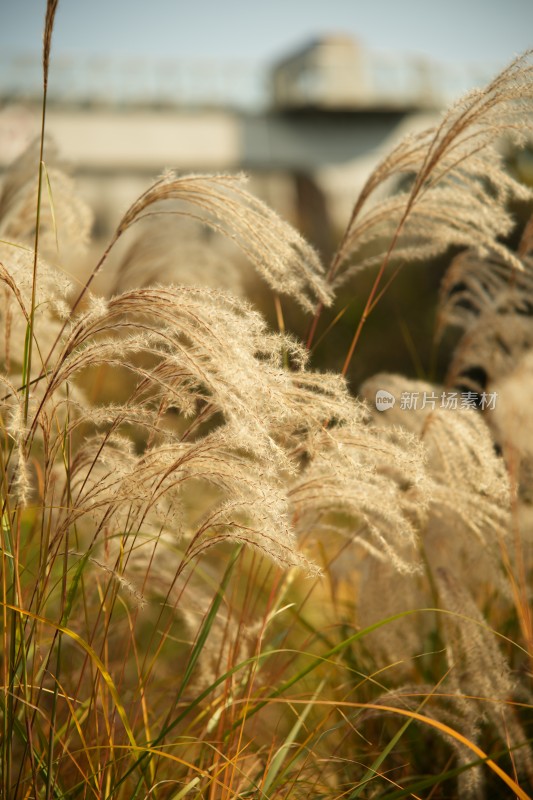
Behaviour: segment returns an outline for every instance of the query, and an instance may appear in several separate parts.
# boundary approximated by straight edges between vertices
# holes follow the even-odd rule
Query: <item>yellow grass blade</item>
[[[1,601],[3,606],[10,610],[41,623],[49,626],[62,633],[77,643],[85,652],[89,657],[100,673],[106,684],[112,697],[132,748],[139,749],[125,711],[112,677],[99,657],[92,647],[80,636],[72,630],[24,609]]]
[[[344,701],[340,702],[332,701],[315,701],[317,705],[366,709],[388,712],[413,719],[437,729],[453,738],[471,750],[513,791],[520,800],[533,800],[533,798],[528,794],[478,746],[460,733],[444,723],[413,711],[374,703],[361,703]],[[268,702],[285,703],[307,705],[310,700],[302,700],[274,698]]]

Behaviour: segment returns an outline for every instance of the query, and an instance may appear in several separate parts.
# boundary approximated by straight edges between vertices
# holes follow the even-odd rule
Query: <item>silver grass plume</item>
[[[513,370],[517,360],[533,348],[533,287],[532,272],[533,262],[530,256],[515,256],[521,265],[521,272],[494,253],[489,253],[483,258],[471,251],[466,251],[454,259],[443,280],[440,294],[438,336],[448,327],[458,328],[463,332],[448,370],[447,383],[451,385],[460,385],[479,394]]]
[[[510,531],[512,492],[506,464],[495,452],[490,429],[480,413],[470,409],[432,409],[428,407],[416,410],[392,409],[386,412],[374,412],[376,422],[382,431],[393,430],[403,422],[403,429],[415,436],[426,466],[423,478],[423,503],[413,502],[411,513],[420,534],[415,542],[406,542],[401,556],[405,562],[417,563],[422,559],[431,574],[443,566],[453,570],[470,586],[480,601],[496,588],[509,601],[509,588],[501,561],[501,542],[506,540]],[[394,573],[391,563],[373,558],[363,562],[358,598],[358,611],[361,624],[368,624],[407,608],[431,607],[435,601],[431,593],[431,583]],[[410,620],[402,620],[373,634],[372,640],[384,659],[405,661],[408,670],[410,658],[422,651],[432,621],[424,617],[416,633]],[[441,394],[442,387],[382,373],[364,384],[361,391],[367,397],[375,396],[376,385],[399,395],[399,389]],[[395,592],[383,592],[380,587],[394,583]]]
[[[237,296],[244,296],[242,269],[235,263],[229,247],[223,248],[224,240],[214,245],[213,240],[206,235],[206,231],[198,231],[198,226],[177,216],[161,204],[161,212],[148,218],[138,225],[140,229],[115,268],[113,284],[110,294],[117,294],[129,289],[146,287],[154,283],[199,286],[228,291]]]
[[[531,564],[531,547],[533,527],[531,519],[531,477],[533,466],[531,411],[529,400],[531,388],[531,363],[533,348],[533,292],[531,246],[532,223],[530,219],[518,244],[516,257],[523,266],[520,272],[493,253],[483,258],[469,250],[455,258],[445,276],[441,287],[438,334],[448,327],[458,328],[462,334],[456,347],[448,373],[448,381],[477,392],[491,392],[496,398],[495,408],[484,415],[496,442],[502,450],[514,483],[514,524],[518,526],[520,546],[507,552],[513,564],[517,557],[527,565]]]
[[[178,176],[169,171],[133,203],[120,222],[115,235],[115,240],[134,224],[147,216],[158,212],[154,205],[164,201],[174,201],[180,203],[174,213],[196,220],[221,233],[237,244],[274,291],[293,296],[304,309],[312,310],[318,301],[329,306],[332,299],[332,293],[323,276],[323,268],[315,251],[292,227],[267,206],[243,188],[244,176],[220,175],[192,175]]]
[[[428,504],[430,497],[424,464],[423,447],[409,434],[398,429],[386,431],[368,426],[361,409],[359,420],[350,426],[335,427],[321,434],[303,472],[291,486],[290,495],[299,531],[320,530],[322,536],[328,529],[338,531],[368,549],[377,557],[392,564],[399,571],[410,573],[419,568],[415,545],[417,537],[417,516]]]
[[[73,525],[91,519],[91,548],[110,528],[132,539],[177,508],[181,519],[180,529],[187,531],[186,560],[194,558],[219,541],[235,539],[256,547],[283,564],[307,563],[297,550],[284,487],[284,476],[299,469],[299,462],[329,418],[342,424],[354,416],[356,406],[338,377],[311,373],[304,370],[305,351],[286,337],[269,334],[258,314],[236,299],[217,292],[189,288],[157,287],[129,291],[74,318],[59,350],[56,364],[50,366],[39,410],[32,422],[32,430],[47,431],[51,456],[60,457],[62,436],[73,435],[93,419],[100,429],[78,451],[70,472],[71,503],[63,503],[55,523],[57,540]],[[51,424],[63,386],[81,382],[85,373],[96,368],[121,370],[130,393],[126,402],[84,414],[73,405],[66,429],[54,437]],[[125,448],[116,435],[133,426],[136,440],[144,443],[140,454]],[[202,495],[202,513],[187,508],[184,489]],[[282,366],[287,353],[297,368],[290,372]]]
[[[24,423],[23,402],[15,387],[5,375],[0,374],[0,391],[2,395],[0,402],[0,423],[4,440],[3,445],[7,453],[12,447],[12,457],[7,463],[6,477],[8,484],[7,493],[13,506],[19,505],[23,508],[27,505],[31,495],[32,488],[27,456],[25,448],[25,440],[27,433],[27,429]]]
[[[508,524],[511,499],[511,489],[505,462],[495,454],[492,436],[487,423],[478,412],[470,408],[445,409],[429,405],[419,409],[402,409],[399,405],[384,413],[374,412],[375,423],[385,430],[393,429],[397,426],[416,435],[424,452],[427,468],[425,479],[430,482],[426,492],[432,498],[427,507],[433,513],[441,513],[445,516],[457,516],[468,529],[477,536],[493,535]],[[400,376],[381,373],[365,382],[361,389],[362,396],[369,398],[375,397],[375,386],[399,396],[400,389],[440,397],[445,388],[425,382],[409,380]]]
[[[33,253],[29,248],[5,242],[0,244],[0,291],[3,301],[0,311],[0,356],[2,360],[4,373],[11,376],[14,381],[21,379],[12,376],[22,369],[23,351],[21,345],[24,341],[31,310]],[[32,366],[32,377],[37,377],[41,372],[46,355],[61,330],[61,321],[68,313],[67,297],[71,287],[70,281],[59,271],[51,267],[43,260],[39,259],[39,281],[36,292],[35,317],[35,327],[37,332],[34,337],[36,353]],[[34,399],[40,390],[38,384],[33,394]]]
[[[433,478],[432,498],[434,511],[444,515],[449,522],[455,517],[487,547],[496,541],[498,533],[506,530],[510,520],[511,488],[506,466],[502,458],[496,455],[490,431],[479,413],[472,409],[437,409],[428,415],[422,435],[428,454],[428,462]]]
[[[45,179],[41,197],[39,247],[40,256],[47,259],[64,262],[66,266],[73,265],[73,258],[83,253],[88,243],[93,220],[92,212],[79,195],[74,182],[59,159],[56,147],[53,142],[46,140],[46,150]],[[0,194],[0,239],[32,247],[35,228],[35,213],[38,185],[35,170],[39,154],[39,142],[35,140],[9,167],[3,178]]]
[[[499,732],[502,743],[513,748],[513,761],[521,779],[533,780],[533,759],[529,748],[522,746],[526,739],[526,735],[512,707],[505,702],[521,696],[506,659],[502,653],[494,634],[489,628],[464,582],[444,568],[439,568],[435,576],[443,608],[451,612],[443,621],[446,632],[447,656],[451,668],[448,680],[459,698],[464,698],[461,706],[472,734],[484,723],[489,723],[493,732]]]
[[[532,192],[512,178],[504,168],[503,159],[496,147],[502,136],[518,146],[524,145],[531,134],[533,121],[530,110],[533,93],[533,71],[529,52],[516,60],[484,89],[472,91],[448,110],[439,126],[404,139],[370,176],[356,203],[347,229],[330,270],[330,276],[338,286],[363,268],[391,260],[425,260],[445,251],[450,245],[468,246],[483,254],[491,250],[510,264],[521,268],[513,253],[497,241],[511,231],[513,223],[506,206],[511,198],[529,199]],[[375,193],[385,185],[400,187],[407,182],[408,188],[400,188],[386,201],[374,202]],[[374,254],[362,260],[357,260],[358,252],[374,243]]]

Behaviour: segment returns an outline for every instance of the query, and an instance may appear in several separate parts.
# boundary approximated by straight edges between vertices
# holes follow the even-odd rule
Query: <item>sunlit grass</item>
[[[528,800],[533,777],[532,740],[529,480],[531,444],[521,445],[509,417],[495,427],[477,411],[381,416],[352,396],[341,376],[313,372],[306,352],[325,340],[345,311],[339,308],[319,327],[338,286],[365,266],[378,265],[373,285],[345,358],[346,372],[368,318],[406,259],[428,259],[453,244],[470,250],[451,265],[441,300],[441,323],[463,328],[450,373],[474,383],[483,371],[494,381],[522,369],[531,347],[531,237],[526,228],[516,254],[501,241],[512,228],[509,199],[531,199],[531,192],[511,179],[493,145],[503,131],[524,142],[528,126],[522,107],[533,98],[532,70],[526,57],[449,111],[439,128],[402,143],[369,178],[328,271],[300,236],[230,176],[163,176],[129,208],[83,286],[46,263],[62,241],[81,239],[88,217],[72,186],[46,163],[46,85],[56,2],[49,1],[45,24],[42,132],[35,172],[28,171],[32,150],[8,173],[1,195],[2,447],[0,451],[2,595],[1,792],[9,800],[95,798],[99,800],[278,798],[517,798]],[[116,270],[113,297],[95,297],[90,288],[117,241],[142,219],[157,217],[163,201],[179,202],[171,214],[194,217],[237,243],[273,290],[279,332],[273,332],[244,300],[208,287],[157,283],[153,287],[129,285],[144,262],[164,265],[165,246],[152,263],[150,238],[139,240]],[[285,332],[283,293],[313,313],[305,347]],[[475,347],[477,328],[502,303],[505,314],[500,350]],[[377,188],[400,177],[394,191],[381,203],[368,203]],[[397,388],[399,376],[379,376],[380,386]],[[419,381],[417,391],[439,389]]]

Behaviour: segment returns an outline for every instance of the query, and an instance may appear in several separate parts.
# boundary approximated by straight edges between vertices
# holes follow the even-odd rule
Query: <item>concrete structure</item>
[[[261,106],[243,108],[224,91],[224,69],[201,71],[188,85],[197,87],[195,107],[179,88],[185,86],[183,67],[168,65],[159,71],[152,65],[150,81],[131,70],[114,72],[111,63],[69,71],[68,65],[55,64],[46,127],[65,160],[70,163],[82,192],[95,210],[98,230],[103,233],[115,225],[122,211],[167,167],[179,172],[244,170],[254,177],[252,188],[283,215],[300,224],[303,194],[323,195],[319,207],[327,209],[336,227],[341,227],[369,170],[398,137],[398,132],[429,123],[442,100],[444,83],[424,62],[394,62],[373,58],[355,42],[344,36],[332,36],[313,41],[273,66],[270,73],[270,100]],[[27,63],[9,89],[5,71],[0,82],[0,174],[39,132],[38,72]],[[24,105],[13,103],[13,96],[30,99]],[[123,77],[129,91],[120,94]],[[240,82],[228,80],[228,86],[238,87]]]
[[[95,210],[99,231],[113,226],[119,213],[165,169],[187,172],[244,171],[254,176],[254,189],[283,215],[295,220],[298,216],[296,183],[302,175],[314,180],[320,189],[323,177],[328,192],[346,185],[343,195],[353,198],[372,164],[387,150],[399,126],[403,128],[406,119],[419,117],[400,110],[350,111],[332,113],[318,109],[302,111],[272,111],[254,114],[227,110],[190,110],[149,108],[69,107],[50,105],[47,116],[47,130],[63,158],[69,163],[82,191]],[[9,106],[0,111],[0,174],[39,132],[39,107]]]
[[[322,37],[313,41],[274,65],[271,74],[271,97],[274,107],[281,109],[299,109],[310,108],[334,111],[343,110],[360,111],[434,109],[446,104],[450,97],[450,91],[455,92],[457,88],[450,83],[450,73],[426,59],[420,58],[401,59],[370,54],[353,39],[344,35]]]
[[[375,99],[368,74],[365,70],[365,59],[361,47],[350,37],[341,35],[326,37],[313,41],[273,66],[271,77],[272,85],[272,100],[275,108],[296,108],[351,109],[374,103]]]
[[[82,194],[96,213],[97,233],[107,237],[125,210],[166,167],[181,172],[247,172],[251,177],[249,188],[287,219],[298,225],[315,245],[326,252],[320,240],[320,229],[330,226],[338,232],[345,226],[356,198],[370,172],[406,135],[418,132],[438,123],[441,114],[433,112],[328,112],[316,110],[254,114],[226,111],[186,111],[163,109],[64,108],[57,106],[49,109],[48,131],[55,141],[60,154],[69,164]],[[35,107],[8,106],[0,110],[0,178],[7,167],[39,134],[39,109]],[[515,166],[524,182],[533,185],[533,161],[530,148],[517,152]]]

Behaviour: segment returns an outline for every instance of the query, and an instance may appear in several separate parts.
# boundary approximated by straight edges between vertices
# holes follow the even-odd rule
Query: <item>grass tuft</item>
[[[531,624],[533,426],[530,408],[515,399],[530,384],[533,344],[531,222],[511,248],[512,202],[531,203],[533,192],[510,175],[497,147],[503,135],[518,148],[531,136],[533,85],[531,54],[521,56],[484,89],[471,93],[448,111],[438,127],[401,143],[369,177],[328,270],[298,233],[243,188],[241,176],[164,175],[133,203],[84,282],[77,262],[92,219],[58,161],[45,136],[48,75],[56,2],[48,0],[44,31],[42,137],[7,172],[0,192],[1,588],[0,793],[10,800],[236,798],[508,798],[530,799],[532,781]],[[346,374],[368,318],[406,261],[428,263],[451,248],[454,254],[441,287],[436,338],[452,326],[458,334],[443,385],[380,372],[353,395],[341,373],[316,371],[312,359],[354,301],[338,292],[364,269],[375,269],[369,295],[343,361]],[[218,289],[222,259],[213,240],[209,255],[198,234],[188,238],[182,220],[209,227],[235,243],[272,290],[279,331],[273,331],[245,298],[238,267]],[[94,294],[95,276],[112,265],[116,243],[123,237],[131,242],[112,276],[110,296]],[[293,331],[282,294],[313,314],[307,336]],[[386,413],[375,408],[376,391],[388,392],[398,400]],[[422,376],[424,370],[411,329],[402,326]]]

